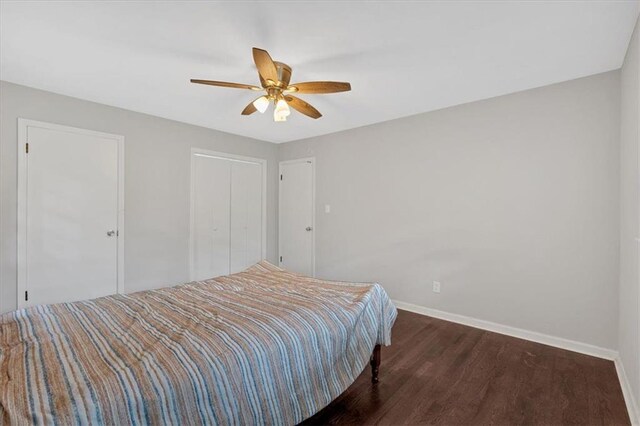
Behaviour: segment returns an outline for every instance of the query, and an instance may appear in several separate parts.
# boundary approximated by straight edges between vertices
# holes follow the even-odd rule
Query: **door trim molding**
[[[278,196],[278,266],[282,266],[282,262],[280,262],[280,253],[282,252],[281,241],[282,241],[281,232],[282,227],[281,224],[281,193],[280,189],[281,181],[279,177],[282,173],[282,169],[283,165],[306,162],[310,162],[312,166],[312,225],[313,230],[312,237],[312,276],[315,277],[316,273],[316,230],[317,232],[316,223],[316,157],[305,157],[296,159],[283,161],[279,161],[278,180],[278,189],[279,187]]]
[[[36,127],[51,130],[61,131],[84,135],[97,136],[118,141],[118,157],[117,172],[118,176],[117,225],[118,234],[117,249],[117,293],[121,294],[125,292],[124,257],[125,222],[124,205],[125,197],[124,174],[124,136],[61,125],[22,118],[18,118],[18,131],[17,146],[18,150],[17,179],[17,286],[16,305],[18,309],[24,308],[26,304],[23,295],[27,288],[26,271],[27,248],[26,243],[26,231],[27,208],[26,203],[27,187],[26,176],[27,170],[27,154],[24,147],[27,142],[27,128]]]
[[[194,160],[197,155],[234,161],[254,163],[260,164],[262,168],[262,239],[261,258],[264,260],[267,256],[267,159],[244,156],[199,148],[192,148],[190,154],[190,214],[189,237],[189,277],[190,281],[194,281],[194,226],[195,216],[194,212],[195,194]]]

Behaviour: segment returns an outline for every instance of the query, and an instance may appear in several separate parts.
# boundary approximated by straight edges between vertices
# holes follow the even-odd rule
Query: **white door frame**
[[[194,247],[195,203],[195,188],[194,161],[196,156],[201,156],[236,161],[240,162],[257,163],[261,165],[262,169],[262,260],[266,259],[267,245],[267,160],[263,159],[238,155],[221,152],[198,148],[191,148],[190,159],[190,220],[189,243],[189,268],[190,280],[194,281]]]
[[[280,177],[283,171],[282,169],[283,165],[307,162],[312,164],[312,231],[313,229],[312,238],[312,276],[315,277],[316,271],[316,190],[316,171],[315,167],[316,161],[315,157],[305,157],[291,160],[279,161],[279,167],[278,180],[279,184],[278,201],[278,265],[282,267],[282,262],[280,261],[282,249],[281,244],[282,239],[281,236],[281,205],[280,186],[282,181]]]
[[[27,279],[26,275],[27,269],[27,219],[28,207],[26,202],[27,198],[27,156],[26,149],[28,128],[33,127],[99,137],[114,140],[118,143],[118,175],[117,238],[117,293],[124,293],[125,289],[124,272],[124,199],[124,136],[100,132],[79,128],[55,124],[22,118],[18,118],[18,162],[17,173],[18,183],[17,200],[18,204],[17,211],[17,305],[18,309],[25,307],[26,303],[24,295],[27,288]]]

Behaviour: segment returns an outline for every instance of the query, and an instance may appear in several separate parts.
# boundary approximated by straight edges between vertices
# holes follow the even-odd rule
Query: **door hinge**
[[[25,301],[28,301],[28,291],[25,291]]]
[[[284,261],[283,260],[283,258],[281,255],[280,257],[280,262]]]
[[[26,143],[25,146],[25,151],[28,155],[29,151],[29,143]]]
[[[280,178],[281,182],[283,180],[283,176],[281,173]]]

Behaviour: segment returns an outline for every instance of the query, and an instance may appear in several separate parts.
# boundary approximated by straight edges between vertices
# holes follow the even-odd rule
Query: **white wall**
[[[275,261],[277,253],[276,215],[277,201],[277,145],[85,101],[0,81],[0,313],[16,308],[16,210],[17,118],[20,117],[116,134],[125,135],[125,280],[127,292],[181,283],[189,280],[189,240],[190,148],[195,147],[266,159],[268,163],[268,198],[267,203],[268,225],[268,259]]]
[[[640,297],[640,288],[638,256],[640,255],[636,238],[640,237],[639,226],[639,188],[640,176],[638,166],[640,135],[640,31],[637,24],[621,72],[621,169],[620,192],[621,197],[620,248],[620,301],[619,324],[619,349],[620,357],[637,405],[640,406],[640,313],[639,309]]]
[[[617,348],[619,259],[620,73],[616,71],[573,81],[280,146],[2,82],[0,82],[0,268],[0,312],[15,308],[16,138],[17,116],[124,135],[126,139],[126,282],[128,292],[188,281],[189,153],[191,146],[268,159],[268,259],[276,261],[277,160],[317,156],[317,274],[325,278],[381,281],[394,299],[609,348]],[[623,168],[635,164],[636,152],[622,155]],[[431,293],[431,280],[442,281],[442,294]],[[324,214],[324,204],[332,204],[331,214]]]
[[[619,246],[619,71],[615,71],[572,81],[315,138],[279,145],[279,160],[316,156],[316,263],[319,278],[381,282],[393,299],[612,349],[617,347]],[[430,290],[432,280],[442,281],[442,293],[436,294]],[[324,204],[331,204],[331,214],[324,214]]]

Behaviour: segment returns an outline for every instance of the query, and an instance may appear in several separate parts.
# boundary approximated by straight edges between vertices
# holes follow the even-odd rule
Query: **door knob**
[[[306,231],[312,231],[313,228],[309,226],[307,228],[306,226]]]
[[[108,230],[106,234],[108,237],[112,237],[116,235],[116,231],[112,230]]]

